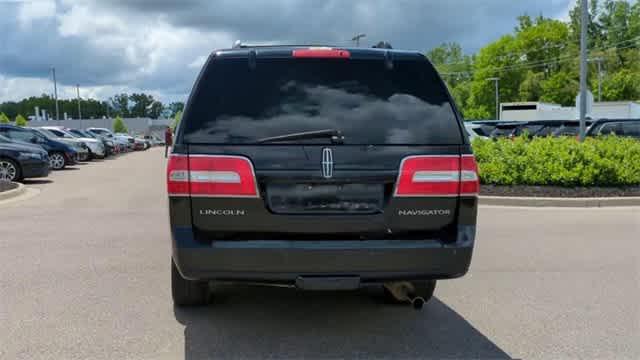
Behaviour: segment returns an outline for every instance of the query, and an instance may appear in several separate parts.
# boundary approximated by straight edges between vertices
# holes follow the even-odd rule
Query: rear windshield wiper
[[[344,140],[344,137],[340,131],[336,129],[324,129],[326,130],[311,131],[298,133],[294,133],[286,134],[278,136],[259,139],[256,141],[259,143],[277,142],[281,141],[300,140],[322,138],[330,137],[332,143],[337,144],[342,144]]]

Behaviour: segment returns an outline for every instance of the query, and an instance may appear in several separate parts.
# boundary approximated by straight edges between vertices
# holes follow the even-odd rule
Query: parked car
[[[86,131],[96,135],[103,136],[107,138],[113,138],[114,133],[110,130],[105,128],[99,128],[89,127],[91,128],[87,128]]]
[[[65,130],[74,135],[80,138],[90,138],[94,139],[98,141],[103,145],[104,149],[105,157],[111,155],[115,153],[115,145],[113,140],[109,139],[104,136],[94,134],[90,132],[84,130],[67,128]]]
[[[151,146],[157,146],[164,145],[164,141],[153,135],[145,135],[144,138],[150,142]]]
[[[117,138],[112,131],[106,128],[98,128],[92,127],[85,130],[91,133],[98,136],[102,136],[113,141],[117,152],[119,153],[128,151],[129,146],[127,140],[121,138]]]
[[[514,135],[518,136],[527,133],[532,137],[549,136],[576,136],[579,132],[579,120],[538,120],[536,121],[527,121],[514,132]],[[587,127],[592,121],[586,121]]]
[[[464,124],[465,130],[468,136],[470,141],[474,141],[476,139],[488,139],[488,137],[484,135],[483,130],[483,125],[478,124],[474,124],[465,122]]]
[[[617,136],[632,137],[640,140],[640,119],[600,119],[593,122],[593,123],[589,128],[586,133],[587,136],[591,136],[615,134]]]
[[[142,150],[147,150],[150,146],[150,145],[146,139],[138,137],[134,137],[134,149],[139,151]]]
[[[117,136],[114,136],[113,139],[116,144],[117,144],[119,151],[120,152],[122,153],[130,151],[130,145],[127,139],[122,138]]]
[[[82,162],[86,161],[90,159],[90,154],[88,146],[83,142],[79,140],[60,137],[48,130],[40,128],[32,128],[32,130],[40,133],[44,136],[48,136],[54,139],[67,144],[73,148],[76,152],[76,162]]]
[[[489,136],[490,138],[494,139],[502,137],[514,137],[516,132],[518,128],[524,124],[524,122],[517,121],[519,122],[502,122],[495,125]]]
[[[133,151],[135,143],[134,138],[126,134],[122,134],[118,133],[114,134],[114,138],[118,140],[123,146],[125,149],[125,151]]]
[[[0,134],[16,142],[20,142],[24,144],[38,145],[45,149],[49,155],[50,169],[59,170],[64,168],[68,165],[72,165],[76,163],[78,156],[75,148],[68,144],[57,140],[52,136],[32,128],[26,128],[9,125],[0,124]]]
[[[47,152],[42,148],[37,146],[22,144],[15,142],[10,139],[0,135],[0,180],[9,181],[20,181],[26,178],[35,178],[48,176],[50,170],[49,163],[49,158]]]
[[[70,133],[65,131],[63,127],[51,126],[45,126],[38,128],[48,132],[62,141],[70,141],[78,143],[82,148],[86,148],[87,152],[85,159],[83,154],[80,151],[79,153],[82,158],[80,159],[81,161],[90,160],[94,158],[104,158],[105,151],[103,146],[101,142],[93,138],[79,138]]]
[[[438,279],[458,278],[468,272],[474,245],[479,184],[475,159],[451,96],[431,63],[421,53],[386,49],[345,49],[282,46],[263,49],[241,48],[213,52],[199,76],[184,113],[167,166],[167,181],[172,248],[171,279],[173,300],[176,305],[204,304],[213,288],[208,283],[216,280],[290,285],[307,290],[356,289],[365,284],[382,284],[390,300],[411,303],[417,308],[432,297]]]
[[[465,122],[465,125],[469,123],[475,125],[480,125],[480,127],[475,128],[475,132],[482,136],[489,137],[491,133],[497,125],[504,123],[512,123],[512,121],[489,120],[484,120],[480,121],[469,121]]]

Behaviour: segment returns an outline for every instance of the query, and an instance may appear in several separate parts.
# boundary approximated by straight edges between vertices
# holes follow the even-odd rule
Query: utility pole
[[[587,49],[588,43],[587,34],[589,18],[588,7],[588,0],[581,0],[581,26],[580,49],[580,92],[579,99],[580,97],[579,112],[580,119],[579,134],[579,138],[582,143],[585,139],[586,125],[587,97]]]
[[[81,105],[79,90],[79,84],[76,85],[77,91],[77,98],[78,114],[78,118],[81,122],[80,124],[84,131],[84,129],[82,125]]]
[[[355,35],[352,39],[352,41],[354,41],[356,45],[356,47],[359,47],[360,43],[360,39],[366,37],[366,34],[357,34],[359,35]]]
[[[500,121],[500,107],[499,88],[499,82],[500,78],[498,77],[492,77],[485,80],[490,81],[494,81],[495,83],[495,93],[496,113],[496,119]]]
[[[57,91],[57,83],[56,78],[55,67],[52,67],[51,70],[52,70],[54,86],[54,90],[55,106],[56,116],[56,120],[59,120],[59,109]]]

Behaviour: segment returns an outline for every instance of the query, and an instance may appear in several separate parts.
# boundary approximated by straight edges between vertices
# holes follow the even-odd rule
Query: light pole
[[[56,78],[55,67],[51,67],[53,77],[54,87],[55,108],[56,112],[56,120],[59,120],[59,109],[57,91],[57,83]]]
[[[588,8],[588,0],[581,0],[581,23],[580,54],[580,92],[579,99],[580,97],[579,110],[580,121],[579,132],[579,138],[582,143],[585,139],[586,125],[587,97],[587,49],[588,43],[587,34],[589,17]]]
[[[81,105],[80,99],[79,88],[79,84],[76,85],[77,89],[77,98],[78,114],[78,118],[80,121],[81,128],[84,130],[83,126],[82,125]]]
[[[356,47],[359,47],[360,41],[360,39],[366,37],[366,34],[357,34],[359,35],[355,35],[352,39],[352,41],[354,41],[356,45]]]
[[[485,80],[490,81],[494,81],[495,83],[495,91],[496,119],[500,121],[500,107],[499,88],[499,82],[500,78],[498,77],[491,77],[493,78],[488,78]]]

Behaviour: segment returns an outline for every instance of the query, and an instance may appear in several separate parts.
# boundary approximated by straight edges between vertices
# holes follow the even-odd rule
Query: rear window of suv
[[[303,132],[333,129],[343,132],[345,144],[458,144],[462,142],[461,132],[445,88],[432,66],[425,60],[396,60],[392,71],[386,68],[383,60],[346,59],[258,59],[255,68],[251,69],[246,58],[211,60],[204,71],[191,98],[183,123],[183,142],[190,143],[249,144],[265,138]],[[287,141],[289,142],[328,142],[328,139]]]

